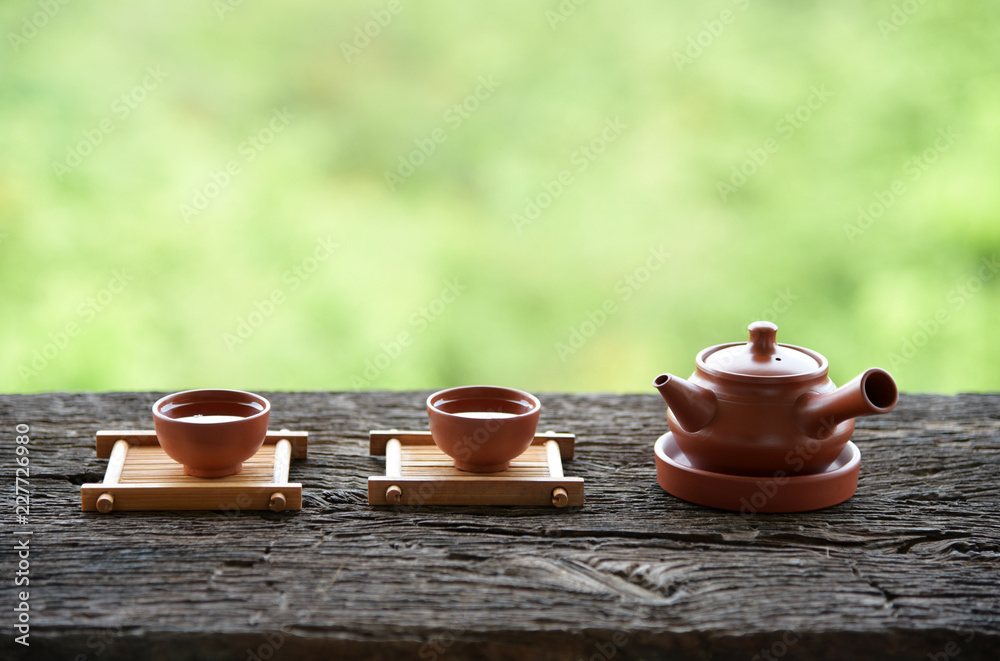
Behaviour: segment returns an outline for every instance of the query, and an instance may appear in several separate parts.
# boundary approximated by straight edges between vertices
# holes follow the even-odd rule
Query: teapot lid
[[[828,363],[822,355],[804,348],[776,342],[777,325],[767,321],[758,321],[749,325],[750,340],[746,343],[726,344],[710,348],[702,352],[698,357],[699,366],[726,376],[732,375],[754,377],[796,377],[817,376],[827,369]]]

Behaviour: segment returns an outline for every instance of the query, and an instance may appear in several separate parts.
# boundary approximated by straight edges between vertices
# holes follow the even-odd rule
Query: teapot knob
[[[769,356],[775,353],[776,349],[776,333],[778,328],[776,324],[766,321],[757,321],[750,324],[748,327],[750,335],[750,350],[752,354],[759,356]]]

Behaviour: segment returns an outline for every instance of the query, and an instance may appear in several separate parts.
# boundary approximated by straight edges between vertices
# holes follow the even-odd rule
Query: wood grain
[[[567,474],[586,478],[587,497],[584,508],[369,507],[365,478],[385,472],[384,459],[368,455],[368,430],[426,428],[425,392],[381,393],[263,393],[272,401],[272,427],[310,431],[309,458],[292,462],[289,480],[304,484],[302,511],[139,512],[83,513],[79,508],[81,483],[102,481],[107,461],[95,457],[93,436],[96,429],[149,428],[149,408],[162,393],[0,395],[5,493],[12,493],[15,424],[30,424],[31,488],[31,647],[15,646],[10,628],[0,644],[2,658],[83,659],[291,658],[296,659],[568,659],[750,658],[904,659],[995,659],[1000,657],[1000,395],[904,396],[892,415],[860,420],[854,439],[863,452],[859,490],[849,502],[817,513],[748,516],[690,505],[663,493],[655,483],[652,444],[665,429],[664,408],[658,395],[544,395],[541,428],[577,433],[576,457],[564,465]],[[8,612],[15,600],[13,543],[0,544],[4,569],[0,598]]]

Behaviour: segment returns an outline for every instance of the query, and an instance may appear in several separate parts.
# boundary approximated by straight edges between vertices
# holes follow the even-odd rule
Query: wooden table
[[[577,457],[565,465],[566,474],[586,479],[586,505],[581,508],[374,508],[367,505],[366,478],[385,469],[381,459],[368,456],[367,431],[379,428],[426,428],[425,393],[371,393],[263,393],[273,401],[272,427],[310,430],[309,458],[292,464],[291,480],[304,483],[304,508],[298,512],[83,513],[80,509],[80,484],[102,480],[106,461],[94,458],[94,432],[99,429],[150,428],[154,393],[0,395],[5,505],[1,601],[6,620],[0,657],[51,659],[405,659],[562,659],[757,658],[1000,659],[1000,394],[947,396],[905,395],[893,414],[859,421],[855,439],[862,452],[860,487],[851,501],[817,513],[749,516],[693,506],[665,494],[655,483],[652,445],[665,428],[664,407],[658,395],[543,395],[542,427],[578,433]],[[26,526],[13,522],[14,437],[16,424],[30,425],[31,511]],[[16,530],[30,530],[30,587],[14,588]],[[30,590],[30,648],[13,643],[18,590]]]

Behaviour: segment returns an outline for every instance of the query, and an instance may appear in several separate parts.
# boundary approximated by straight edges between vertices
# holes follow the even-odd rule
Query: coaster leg
[[[386,477],[401,477],[401,467],[402,463],[401,450],[401,443],[399,439],[392,438],[387,441],[385,453],[386,459]],[[388,503],[395,505],[400,503],[403,495],[401,486],[393,484],[386,489],[386,499]]]
[[[545,442],[545,446],[550,476],[554,478],[560,478],[564,477],[561,458],[561,451],[558,443],[554,440],[549,440]],[[569,500],[568,492],[562,487],[557,487],[552,490],[551,499],[553,506],[560,508],[564,507],[568,504]]]
[[[290,466],[291,450],[291,442],[285,439],[279,439],[275,446],[275,453],[273,469],[272,482],[276,484],[287,484]]]
[[[290,467],[291,451],[291,444],[289,440],[285,439],[279,439],[275,445],[275,450],[272,480],[273,484],[287,484]],[[271,511],[278,512],[283,511],[287,503],[285,495],[281,491],[277,491],[269,497],[268,507]]]
[[[548,465],[551,477],[556,478],[560,478],[564,477],[561,458],[561,452],[558,443],[553,440],[547,440],[545,444]]]
[[[102,484],[109,485],[114,485],[119,483],[129,446],[128,442],[122,439],[118,439],[114,444],[104,479]],[[112,511],[114,504],[114,495],[108,492],[104,492],[97,497],[96,505],[99,512],[106,513]]]

